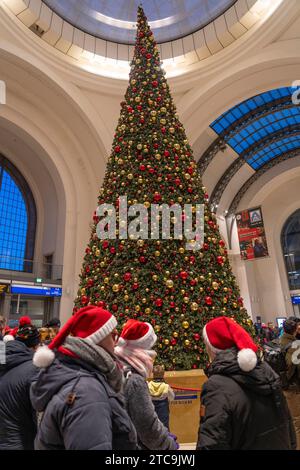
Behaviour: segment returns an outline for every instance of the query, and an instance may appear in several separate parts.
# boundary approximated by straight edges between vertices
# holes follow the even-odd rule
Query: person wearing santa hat
[[[38,379],[33,384],[31,388],[31,400],[34,408],[39,414],[40,421],[35,446],[36,450],[125,450],[136,449],[137,443],[135,429],[126,411],[123,397],[121,393],[123,381],[123,375],[114,358],[114,350],[117,320],[111,313],[99,307],[91,305],[80,309],[68,320],[48,346],[41,346],[36,352],[32,362],[41,369]]]
[[[136,429],[140,447],[145,449],[154,450],[175,450],[179,447],[176,441],[176,436],[170,434],[167,428],[162,424],[157,415],[150,395],[146,379],[150,377],[152,373],[154,360],[157,354],[152,349],[156,342],[157,337],[151,324],[132,319],[125,323],[115,349],[115,354],[122,365],[125,379],[124,392],[127,410]]]
[[[285,398],[282,392],[280,379],[267,363],[259,360],[257,354],[258,348],[248,333],[232,319],[221,315],[207,323],[203,330],[204,343],[211,363],[207,370],[208,380],[203,386],[201,397],[200,423],[197,446],[197,450],[287,450],[296,448],[295,432]]]

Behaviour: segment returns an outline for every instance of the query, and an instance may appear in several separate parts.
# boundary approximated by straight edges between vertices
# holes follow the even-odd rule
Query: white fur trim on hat
[[[106,337],[115,329],[117,325],[117,321],[115,317],[111,315],[111,318],[100,328],[95,332],[86,338],[86,339],[90,341],[94,344],[98,344]]]
[[[34,354],[33,359],[33,363],[36,367],[41,368],[46,368],[50,366],[53,362],[55,358],[55,355],[53,351],[46,346],[40,346],[36,351]]]
[[[138,339],[134,340],[128,340],[121,337],[119,338],[118,343],[119,346],[123,346],[126,344],[129,346],[142,349],[149,350],[154,346],[157,340],[157,335],[156,335],[152,326],[150,323],[145,322],[149,327],[149,328],[146,334],[142,337]]]
[[[248,372],[252,370],[256,367],[257,363],[257,358],[256,354],[252,349],[248,348],[243,348],[245,349],[242,349],[238,352],[237,357],[238,364],[241,370]]]
[[[216,354],[217,353],[221,351],[220,349],[216,348],[210,343],[207,333],[206,328],[206,324],[203,329],[203,338],[206,345],[212,352]]]
[[[6,343],[10,341],[16,340],[14,339],[16,338],[12,335],[8,334],[3,337],[3,342]]]

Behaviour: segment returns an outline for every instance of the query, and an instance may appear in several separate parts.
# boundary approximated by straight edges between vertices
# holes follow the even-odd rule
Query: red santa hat
[[[15,340],[15,337],[17,333],[18,329],[18,327],[16,327],[12,329],[8,327],[5,327],[5,334],[3,338],[3,342],[6,343],[10,341]]]
[[[215,353],[234,347],[238,349],[237,361],[241,370],[248,372],[254,369],[257,363],[257,359],[256,352],[258,348],[248,333],[238,324],[232,319],[224,316],[220,316],[212,320],[206,324],[203,330],[203,335],[204,341],[210,350]]]
[[[69,334],[73,336],[86,339],[94,344],[98,344],[116,328],[117,324],[116,318],[108,311],[96,306],[88,306],[78,310],[67,322],[51,342],[48,346],[43,346],[38,349],[34,355],[33,360],[34,365],[40,368],[49,367],[55,359],[55,355],[53,351],[61,346]]]
[[[118,341],[118,346],[137,348],[149,350],[153,347],[157,340],[157,337],[155,333],[151,324],[132,319],[129,319],[124,326]]]

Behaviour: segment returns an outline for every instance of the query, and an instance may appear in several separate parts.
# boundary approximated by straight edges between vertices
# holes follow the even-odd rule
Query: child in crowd
[[[165,426],[169,430],[169,416],[170,412],[169,407],[169,401],[174,400],[175,396],[174,392],[170,386],[165,382],[164,377],[165,370],[163,365],[156,365],[153,369],[153,379],[148,384],[149,389],[153,404],[154,404],[155,410],[160,420]]]

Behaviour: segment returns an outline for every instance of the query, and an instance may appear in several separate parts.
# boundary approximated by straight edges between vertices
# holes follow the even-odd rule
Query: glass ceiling
[[[291,87],[287,87],[271,90],[249,99],[232,108],[221,116],[211,124],[211,128],[224,139],[226,143],[232,147],[239,155],[244,157],[247,162],[252,168],[256,170],[273,159],[293,150],[300,148],[300,107],[292,103],[292,96],[296,89]]]
[[[180,38],[198,30],[218,17],[234,4],[237,0],[117,0],[42,0],[61,17],[76,27],[96,37],[120,43],[133,44],[135,40],[137,9],[141,3],[149,22],[157,42],[164,42]]]

